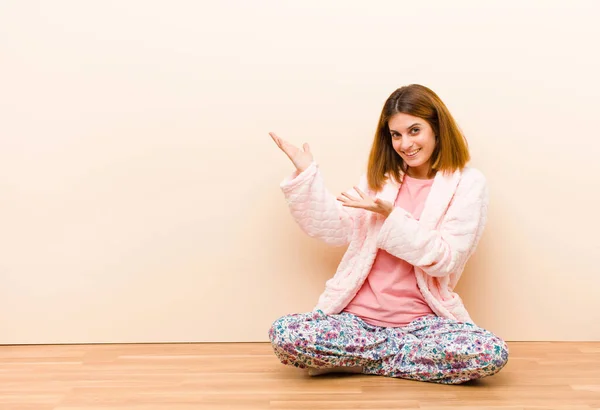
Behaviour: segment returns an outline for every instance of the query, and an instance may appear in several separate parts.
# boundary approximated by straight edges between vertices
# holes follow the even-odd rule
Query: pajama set
[[[434,179],[422,181],[403,174],[400,182],[388,181],[381,192],[369,192],[365,176],[359,184],[363,192],[394,203],[394,211],[386,218],[376,213],[360,209],[343,207],[325,188],[318,166],[314,162],[308,169],[285,180],[281,185],[293,217],[307,234],[336,246],[349,245],[334,277],[327,282],[325,290],[313,312],[288,315],[276,320],[269,331],[269,336],[276,355],[282,363],[301,368],[323,369],[345,367],[359,367],[363,373],[447,384],[457,384],[495,374],[504,367],[508,359],[507,344],[496,335],[474,324],[457,294],[452,290],[481,236],[487,217],[488,194],[485,179],[477,170],[468,168],[449,174],[438,173]]]

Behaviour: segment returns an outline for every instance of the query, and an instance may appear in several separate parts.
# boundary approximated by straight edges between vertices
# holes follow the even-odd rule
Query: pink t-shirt
[[[426,302],[417,286],[413,265],[388,253],[383,250],[379,249],[371,271],[357,294],[344,310],[358,316],[368,323],[373,325],[387,327],[401,327],[422,316],[429,314],[434,314]],[[419,219],[434,179],[424,180],[412,178],[405,175],[395,202],[395,207],[400,207],[411,213],[415,219]]]

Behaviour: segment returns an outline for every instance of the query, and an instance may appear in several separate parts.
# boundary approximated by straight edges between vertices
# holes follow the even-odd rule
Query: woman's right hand
[[[296,168],[299,172],[302,172],[308,168],[313,161],[313,156],[307,143],[303,144],[303,150],[293,145],[282,139],[272,132],[269,133],[269,134],[277,145],[288,157],[293,163]]]

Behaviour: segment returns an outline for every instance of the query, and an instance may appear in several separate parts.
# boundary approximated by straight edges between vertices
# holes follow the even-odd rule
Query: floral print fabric
[[[346,312],[334,315],[327,315],[318,310],[313,312],[284,316],[273,323],[269,335],[275,354],[283,364],[304,368],[363,367],[363,373],[368,374],[447,384],[457,384],[495,374],[504,367],[508,359],[508,347],[504,341],[490,332],[470,323],[464,323],[433,315],[423,316],[402,327],[397,328],[373,326],[356,316]]]

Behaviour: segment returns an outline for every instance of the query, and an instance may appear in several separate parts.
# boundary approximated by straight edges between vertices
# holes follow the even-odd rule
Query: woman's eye
[[[418,128],[414,128],[410,131],[414,134],[416,134],[420,131],[419,130]]]

